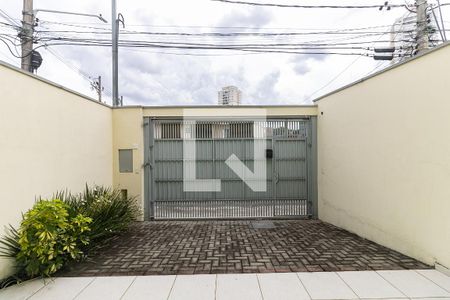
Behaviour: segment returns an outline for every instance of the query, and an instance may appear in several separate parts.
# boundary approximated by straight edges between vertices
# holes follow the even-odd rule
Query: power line
[[[358,57],[354,60],[346,67],[339,73],[334,77],[326,84],[308,96],[307,100],[311,100],[311,99],[313,96],[327,87],[336,80],[360,59],[362,57]],[[380,35],[378,39],[381,39],[385,34],[390,33],[389,30],[387,31],[381,35]],[[397,35],[393,38],[395,39],[397,36]],[[381,64],[382,62],[378,63]],[[374,41],[374,43],[373,46],[375,43]]]
[[[391,27],[392,24],[372,26],[361,27],[343,28],[307,28],[285,27],[259,27],[237,26],[206,26],[184,25],[153,25],[137,24],[133,25],[127,24],[127,27],[138,27],[161,28],[197,28],[220,29],[242,29],[249,30],[247,29],[266,30],[294,30],[325,31],[350,31],[370,29]],[[97,29],[102,30],[109,31],[111,30],[107,28],[97,27],[78,25],[76,24],[96,24],[94,23],[83,23],[61,22],[48,21],[44,20],[40,20],[39,23],[50,24],[54,24],[64,26],[84,28],[93,29]],[[408,22],[407,24],[416,22]],[[122,29],[121,33],[125,31]]]
[[[71,63],[67,61],[58,54],[57,54],[55,50],[49,49],[51,48],[46,47],[45,50],[49,52],[51,54],[57,59],[70,69],[74,71],[80,75],[85,79],[90,82],[92,82],[92,79],[90,75],[82,70],[75,66]]]
[[[198,42],[194,43],[182,42],[170,40],[154,40],[150,41],[144,40],[137,40],[123,39],[121,42],[121,46],[151,46],[160,47],[160,45],[171,45],[196,46],[204,48],[212,47],[224,49],[244,47],[316,47],[326,47],[335,49],[339,48],[344,49],[367,49],[367,47],[357,46],[374,42],[372,41],[367,41],[345,42],[339,43],[337,39],[329,40],[331,42],[325,42],[328,40],[308,41],[304,42],[276,43],[258,42],[260,43],[248,43],[243,44],[242,42],[226,43],[200,43]],[[52,31],[41,31],[39,34],[39,41],[49,42],[56,41],[63,41],[75,43],[81,43],[102,44],[109,43],[109,39],[101,39],[83,38],[78,35],[73,36],[67,35],[56,34]],[[348,39],[360,38],[367,38],[371,36],[377,36],[382,32],[362,32],[356,32]],[[377,42],[392,42],[392,40],[387,41],[374,41]],[[166,33],[154,33],[157,34],[168,34]],[[313,32],[310,34],[321,34]],[[180,33],[170,33],[177,35]],[[200,37],[205,37],[203,33]],[[81,32],[85,34],[89,32]]]
[[[7,14],[4,10],[0,9],[0,16],[2,16],[6,21],[10,22],[10,24],[16,27],[21,27],[21,24],[19,23]]]
[[[239,48],[213,47],[207,47],[185,46],[162,45],[154,44],[139,45],[125,44],[118,44],[122,47],[143,48],[151,48],[174,49],[203,50],[229,50],[249,52],[262,53],[270,53],[291,54],[314,55],[333,55],[356,56],[354,55],[363,56],[371,56],[363,53],[349,52],[333,52],[329,51],[325,52],[315,51],[306,51],[309,49],[288,49],[294,51],[280,50],[276,49],[264,50],[249,48]],[[71,45],[80,46],[109,47],[112,45],[106,43],[96,43],[74,42],[54,42],[56,43],[47,44],[47,46],[67,46]]]
[[[70,62],[65,59],[55,50],[48,48],[48,47],[44,49],[47,51],[67,67],[78,74],[79,75],[84,79],[86,80],[91,84],[92,84],[94,80],[93,79],[88,73],[82,70]],[[104,89],[105,94],[109,95],[110,97],[110,93],[109,91]]]
[[[191,43],[193,42],[169,41],[148,41],[140,40],[136,41],[130,40],[124,40],[120,43],[124,45],[131,44],[137,45],[152,45],[156,44],[177,45],[189,46],[210,47],[221,47],[225,48],[242,47],[286,47],[284,48],[293,47],[298,48],[305,47],[309,48],[326,47],[334,49],[363,49],[368,50],[374,47],[363,46],[366,44],[377,42],[392,42],[392,40],[374,41],[341,42],[327,43],[323,43],[319,42],[315,43],[311,42],[271,43],[241,43],[243,42],[235,43],[215,43],[199,42]],[[44,37],[39,40],[48,42],[55,41],[87,42],[107,42],[110,40],[84,39],[69,37]]]
[[[289,48],[283,47],[271,47],[255,46],[251,47],[239,46],[207,45],[201,44],[185,44],[153,43],[128,43],[122,42],[118,44],[122,47],[149,48],[183,49],[202,50],[230,50],[251,51],[274,52],[278,50],[283,50],[281,51],[290,50],[351,50],[351,48],[346,48],[320,47],[293,47]],[[90,46],[110,46],[110,43],[106,42],[90,41],[89,42],[85,41],[66,40],[62,42],[47,43],[48,46],[59,45],[67,45]],[[333,54],[330,52],[321,52],[317,53],[309,52],[305,54]],[[348,53],[335,53],[338,54],[350,54]],[[368,50],[366,49],[357,49],[360,50]],[[293,52],[287,52],[290,53],[295,53]]]
[[[256,37],[261,38],[271,38],[275,37],[279,39],[283,38],[306,37],[310,35],[335,36],[339,38],[331,38],[312,41],[307,41],[312,43],[317,42],[330,42],[333,44],[338,44],[335,42],[342,40],[348,40],[360,38],[367,38],[371,36],[377,35],[381,32],[376,31],[368,33],[366,31],[362,32],[360,30],[375,28],[389,27],[392,25],[385,25],[381,26],[369,26],[361,28],[353,28],[337,29],[319,32],[292,32],[276,32],[269,33],[271,32],[245,32],[241,33],[229,32],[225,33],[221,32],[192,33],[186,32],[160,32],[138,31],[129,31],[125,30],[120,33],[124,36],[128,35],[145,34],[156,36],[165,36],[185,38],[185,37],[200,38],[218,38],[222,39],[229,38],[241,38],[245,37],[255,39]],[[102,28],[102,32],[94,31],[82,31],[44,30],[40,31],[39,35],[43,41],[47,40],[48,41],[59,36],[63,36],[62,33],[67,33],[78,34],[75,38],[82,34],[110,34],[109,30]],[[367,44],[366,40],[360,42],[356,42],[353,44]],[[379,41],[382,42],[392,42],[390,41]],[[67,23],[59,23],[63,25]],[[350,45],[352,43],[345,43]]]
[[[0,36],[0,41],[4,43],[11,54],[12,55],[17,58],[21,58],[20,59],[28,56],[32,54],[30,52],[28,55],[22,56],[13,52],[11,47],[9,46],[8,42],[12,43],[13,46],[16,46],[13,41],[10,40],[4,37]],[[16,51],[17,53],[17,50],[18,49],[14,48]]]
[[[7,60],[11,63],[11,64],[16,65],[17,62],[12,59],[12,58],[2,51],[0,51],[0,54]]]
[[[360,57],[358,57],[355,59],[340,72],[335,76],[326,84],[311,94],[310,94],[306,100],[309,101],[313,96],[327,87],[332,83],[344,73],[360,59]]]
[[[267,3],[253,2],[241,1],[221,0],[210,0],[210,1],[244,5],[259,6],[275,7],[288,8],[294,8],[317,9],[321,9],[325,8],[330,9],[370,9],[377,8],[379,9],[384,7],[391,8],[398,8],[402,7],[402,8],[406,7],[406,4],[402,4],[366,5],[308,5],[286,4]]]
[[[374,73],[380,69],[381,68],[383,68],[388,64],[390,63],[385,61],[380,61],[374,68],[363,76],[362,76],[363,78],[368,76]]]
[[[353,32],[345,31],[320,31],[298,32],[204,32],[200,33],[180,32],[134,31],[129,31],[123,30],[120,35],[138,35],[183,36],[215,37],[225,37],[248,36],[291,36],[314,35],[347,35],[364,34],[377,35],[384,32],[376,31],[357,31]],[[99,32],[95,31],[83,31],[61,30],[41,30],[37,33],[44,34],[51,33],[55,34],[66,33],[82,34],[105,35],[110,35],[111,31],[103,31]],[[413,33],[415,30],[405,30],[401,31],[392,32],[409,33]]]
[[[158,48],[181,49],[204,50],[232,50],[279,53],[304,54],[328,54],[351,55],[366,55],[362,53],[330,52],[326,50],[373,50],[373,48],[359,46],[349,43],[349,45],[324,44],[298,43],[281,43],[269,44],[265,43],[259,44],[228,44],[206,43],[199,43],[164,41],[127,40],[123,40],[118,44],[122,47],[139,47]],[[109,39],[93,39],[83,38],[61,37],[49,37],[40,39],[46,41],[47,45],[65,45],[96,46],[109,46],[111,43]],[[305,53],[293,52],[294,51],[309,50],[310,52]],[[310,50],[321,50],[327,52],[315,52]],[[288,50],[294,50],[288,52]]]
[[[162,51],[155,51],[139,49],[129,48],[124,48],[125,51],[139,52],[144,53],[150,53],[167,55],[184,56],[195,56],[206,57],[210,56],[211,57],[232,56],[239,56],[258,55],[263,55],[266,53],[237,53],[225,54],[205,53],[184,53],[186,52],[181,53]]]
[[[59,33],[61,32],[48,31],[44,32],[39,30],[39,39],[42,40],[64,38],[74,38],[81,39],[82,36],[79,34],[91,34],[88,32],[80,32],[75,35],[67,35],[67,33],[73,33],[73,31],[69,31],[64,34]],[[367,38],[373,36],[378,36],[381,32],[366,33],[362,32],[356,32],[352,35],[348,34],[341,36],[337,34],[332,35],[338,37],[333,39],[327,38],[317,41],[330,41],[349,40],[359,38]],[[282,36],[278,34],[271,34],[279,40],[282,38],[305,37],[309,36],[302,33],[302,34],[298,35]],[[229,37],[233,37],[232,41],[235,41],[234,36],[230,35],[231,36],[206,36],[201,35],[197,36],[190,36],[194,38],[200,37],[198,38],[215,38],[217,37],[221,39]],[[245,36],[246,38],[250,38],[254,41],[254,36]],[[273,36],[255,36],[261,38],[271,37]],[[182,33],[179,38],[183,38],[183,42],[185,40],[185,36],[184,38]],[[171,38],[179,36],[176,32],[175,35]],[[127,41],[130,39],[123,39]],[[310,42],[315,42],[314,40]],[[326,37],[326,35],[323,36]]]
[[[330,43],[269,43],[227,43],[208,43],[172,41],[164,41],[133,40],[125,39],[120,41],[119,45],[122,47],[141,48],[181,49],[190,50],[231,50],[258,53],[274,53],[297,54],[322,55],[347,55],[374,56],[365,51],[373,51],[373,47],[362,46],[368,43],[365,40],[363,44],[359,42],[343,43],[343,46],[336,42]],[[110,46],[111,42],[109,39],[87,38],[56,35],[50,32],[40,34],[39,40],[45,42],[47,46],[66,45],[89,46]],[[367,37],[374,33],[367,33],[362,36]],[[350,52],[347,50],[361,50],[357,52]],[[378,36],[381,32],[376,33]]]

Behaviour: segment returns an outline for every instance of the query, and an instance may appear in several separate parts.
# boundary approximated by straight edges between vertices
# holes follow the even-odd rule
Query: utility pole
[[[417,35],[416,37],[417,41],[417,54],[419,54],[428,49],[429,45],[428,27],[427,16],[427,11],[428,5],[427,0],[417,0],[416,4],[417,14],[417,27],[416,25]]]
[[[22,47],[21,52],[21,67],[24,71],[32,72],[31,61],[32,58],[33,44],[34,18],[33,13],[33,0],[23,0],[23,9],[22,13],[23,17],[22,22],[22,29],[20,34]]]
[[[123,15],[121,13],[117,14],[116,7],[116,0],[112,0],[112,90],[113,106],[120,106],[120,103],[118,87],[118,51],[119,29],[119,24],[122,23],[125,28]]]
[[[111,16],[112,32],[112,98],[113,106],[119,106],[118,85],[118,37],[117,33],[118,29],[117,15],[116,6],[116,0],[112,0],[112,6],[111,4],[112,10]]]
[[[102,79],[100,75],[98,78],[98,92],[99,102],[102,102],[102,90],[103,92]]]
[[[98,96],[99,103],[100,102],[102,102],[102,93],[104,89],[104,87],[102,85],[102,79],[100,75],[99,77],[94,79],[97,79],[92,82],[91,83],[91,88],[97,92]]]

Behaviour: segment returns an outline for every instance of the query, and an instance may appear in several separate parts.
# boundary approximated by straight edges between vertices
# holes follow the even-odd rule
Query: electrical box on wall
[[[133,150],[131,149],[119,149],[119,172],[122,173],[132,173],[133,171]]]

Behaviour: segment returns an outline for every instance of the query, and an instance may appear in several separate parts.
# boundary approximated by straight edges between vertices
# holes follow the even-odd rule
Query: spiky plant
[[[140,209],[136,202],[135,198],[124,196],[120,190],[98,186],[92,187],[86,186],[85,191],[77,195],[65,195],[64,200],[72,209],[92,219],[90,235],[91,241],[98,241],[116,234],[125,230],[129,227],[131,223],[137,219],[140,213]]]

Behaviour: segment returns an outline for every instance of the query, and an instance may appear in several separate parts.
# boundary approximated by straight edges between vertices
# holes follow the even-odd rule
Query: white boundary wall
[[[0,226],[2,235],[4,226],[10,224],[17,226],[21,219],[21,214],[32,207],[37,196],[49,197],[57,191],[67,189],[73,192],[83,191],[86,183],[112,186],[112,110],[107,106],[21,71],[12,67],[0,64]],[[0,279],[10,270],[4,260],[0,260]]]
[[[315,103],[319,105],[318,130],[318,150],[319,218],[386,246],[430,264],[437,262],[449,268],[450,264],[450,73],[450,45],[448,44],[426,54],[359,83],[326,96]]]

